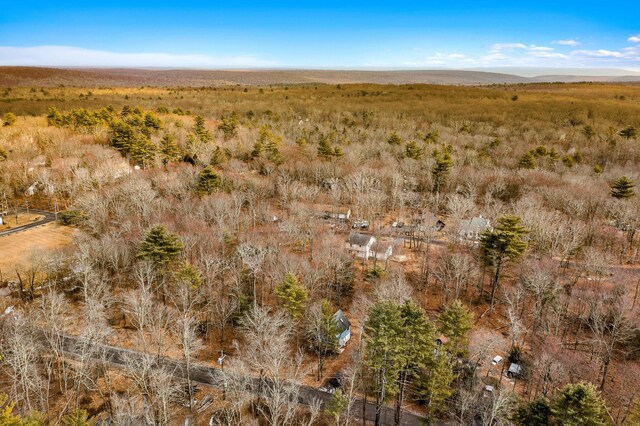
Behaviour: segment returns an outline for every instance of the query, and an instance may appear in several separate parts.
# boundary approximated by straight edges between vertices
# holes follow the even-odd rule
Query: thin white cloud
[[[242,55],[227,57],[219,57],[197,54],[141,53],[121,53],[66,46],[48,46],[18,47],[0,46],[0,65],[43,66],[111,67],[159,67],[182,68],[250,68],[271,67],[277,65],[273,62],[262,60],[252,55]]]
[[[555,49],[548,47],[544,46],[540,46],[532,45],[527,49],[530,51],[541,51],[541,52],[545,51],[547,52],[552,51]]]
[[[640,35],[632,35],[634,36],[630,36],[627,40],[629,42],[636,43],[640,43]]]
[[[571,52],[572,55],[577,56],[582,56],[598,58],[621,58],[625,57],[625,53],[618,51],[613,51],[602,49],[597,50],[578,50]]]
[[[521,49],[525,49],[528,47],[524,44],[520,43],[496,43],[492,45],[491,50],[493,51],[512,50]]]
[[[403,65],[420,66],[435,65],[441,67],[457,68],[472,67],[489,67],[493,66],[500,67],[573,68],[617,68],[632,71],[640,69],[640,44],[612,49],[575,49],[569,52],[560,52],[551,47],[533,44],[515,43],[494,43],[486,51],[463,55],[462,54],[437,52],[423,60],[406,61]],[[554,41],[554,43],[569,46],[577,43],[569,43],[570,40]]]
[[[569,46],[574,47],[579,46],[582,44],[578,41],[573,39],[565,39],[561,40],[556,40],[551,43],[562,45],[565,46]]]
[[[567,55],[560,53],[556,52],[542,51],[529,51],[527,56],[539,58],[556,59],[567,59],[568,57]]]

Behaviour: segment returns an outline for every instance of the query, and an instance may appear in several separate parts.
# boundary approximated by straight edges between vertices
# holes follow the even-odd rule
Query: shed
[[[338,310],[333,316],[336,326],[338,333],[336,336],[340,347],[343,348],[350,339],[350,329],[351,325],[350,322],[342,310]]]
[[[520,376],[522,369],[521,365],[516,363],[512,363],[509,368],[507,372],[507,377],[512,378],[516,378]]]

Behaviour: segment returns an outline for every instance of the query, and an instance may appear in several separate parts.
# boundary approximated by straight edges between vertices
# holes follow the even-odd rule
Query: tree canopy
[[[164,226],[160,225],[156,225],[149,230],[146,235],[140,246],[138,253],[139,258],[152,261],[156,264],[163,265],[168,263],[179,255],[182,251],[184,247],[178,236],[168,232]]]

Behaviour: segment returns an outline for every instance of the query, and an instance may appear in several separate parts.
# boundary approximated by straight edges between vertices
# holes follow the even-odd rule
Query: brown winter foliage
[[[233,80],[224,75],[191,75],[183,82],[168,71],[145,82],[145,72],[62,70],[53,76],[38,70],[4,70],[1,75],[0,118],[9,112],[18,116],[15,125],[0,127],[0,212],[28,207],[59,212],[66,226],[77,227],[72,245],[33,256],[0,272],[0,313],[14,305],[14,312],[0,319],[0,387],[16,404],[15,413],[38,411],[51,423],[76,407],[115,422],[170,424],[170,419],[189,417],[203,425],[213,417],[216,424],[347,424],[357,412],[356,399],[380,395],[371,385],[369,360],[363,360],[368,315],[375,304],[414,302],[436,327],[442,326],[441,312],[459,299],[474,315],[472,331],[451,354],[451,377],[437,386],[450,390],[437,407],[424,393],[436,367],[426,365],[403,378],[409,384],[398,405],[423,414],[467,424],[474,418],[493,418],[485,424],[503,424],[512,414],[514,392],[524,403],[553,395],[566,383],[593,382],[607,404],[607,423],[626,424],[639,397],[640,337],[639,196],[612,198],[611,185],[623,175],[640,186],[640,139],[627,129],[640,129],[640,86],[617,84],[538,84],[471,87],[426,85],[326,84],[305,83],[316,76],[281,74],[274,80]],[[526,251],[505,263],[493,305],[490,301],[493,266],[481,254],[481,242],[461,236],[465,221],[481,215],[495,225],[501,216],[516,215],[525,229]],[[321,327],[322,300],[352,320],[352,338],[342,353],[313,351],[310,336]],[[192,387],[192,376],[177,380],[171,371],[154,365],[157,356],[213,366],[223,350],[227,399],[219,388]],[[303,383],[317,388],[340,371],[347,405],[328,413],[295,404]],[[377,251],[391,244],[394,254],[388,259],[355,257],[344,248],[347,236],[365,220],[369,226],[360,231],[378,239]],[[126,347],[144,353],[118,369],[106,362],[100,344]],[[514,382],[490,362],[497,355],[522,366],[522,373]],[[65,355],[60,338],[64,333],[81,337],[84,343],[73,360]],[[158,252],[151,253],[143,243],[161,225],[165,238]],[[283,296],[275,290],[290,272],[300,286]],[[214,79],[220,87],[192,87],[205,79]],[[267,388],[248,392],[251,377]],[[206,394],[214,395],[212,405],[198,410]],[[350,208],[350,220],[331,217]],[[451,159],[438,177],[436,164]],[[0,253],[12,251],[0,236]],[[495,386],[494,395],[482,393],[485,385]],[[435,230],[436,219],[445,222],[444,230]]]

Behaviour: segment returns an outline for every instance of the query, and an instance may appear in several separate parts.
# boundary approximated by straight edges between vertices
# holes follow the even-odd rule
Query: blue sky
[[[492,68],[505,67],[621,68],[640,71],[640,1],[626,0],[568,2],[476,1],[343,1],[217,2],[112,1],[107,2],[25,1],[6,2],[0,9],[0,65],[109,66],[136,66],[222,68]]]

